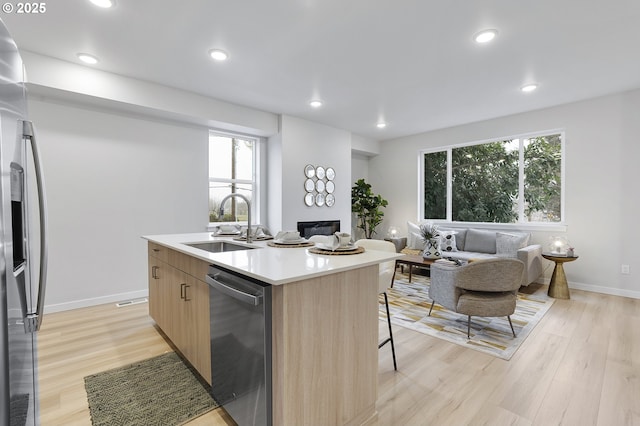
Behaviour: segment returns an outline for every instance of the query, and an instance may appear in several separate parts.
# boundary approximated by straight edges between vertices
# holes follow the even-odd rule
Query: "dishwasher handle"
[[[262,304],[263,297],[260,295],[255,295],[244,292],[231,286],[216,279],[210,275],[206,275],[205,279],[208,284],[217,290],[223,293],[228,296],[240,301],[254,306],[258,306]]]

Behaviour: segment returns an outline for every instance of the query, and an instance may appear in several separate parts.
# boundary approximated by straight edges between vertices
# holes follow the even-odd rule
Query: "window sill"
[[[459,228],[473,228],[490,229],[510,231],[532,231],[555,232],[566,232],[568,227],[564,224],[560,223],[523,223],[503,224],[493,223],[471,222],[456,222],[434,221],[432,222],[442,227]]]

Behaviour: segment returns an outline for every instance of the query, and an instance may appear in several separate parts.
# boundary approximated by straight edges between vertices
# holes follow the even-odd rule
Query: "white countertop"
[[[206,261],[214,265],[221,266],[273,285],[280,285],[315,277],[372,265],[402,257],[402,254],[387,252],[367,250],[363,253],[350,255],[326,255],[309,253],[308,247],[288,248],[280,248],[267,246],[267,241],[260,241],[249,244],[245,242],[237,241],[230,237],[213,237],[209,231],[202,233],[154,235],[141,237],[147,240]],[[240,245],[255,247],[255,249],[213,253],[185,245],[214,241],[228,241]]]

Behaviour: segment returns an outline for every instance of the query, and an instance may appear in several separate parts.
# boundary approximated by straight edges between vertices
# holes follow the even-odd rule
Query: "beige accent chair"
[[[379,348],[390,342],[391,346],[394,368],[394,370],[397,370],[397,366],[395,353],[395,349],[390,318],[388,299],[386,290],[393,285],[395,273],[395,260],[379,264],[379,269],[378,286],[379,294],[383,294],[385,302],[389,334],[389,338],[386,339],[379,343]],[[369,239],[362,239],[355,242],[356,246],[364,248],[366,250],[396,252],[396,248],[394,244],[388,241]]]
[[[454,266],[434,263],[431,267],[431,280],[429,292],[429,296],[433,301],[429,312],[430,316],[435,302],[450,310],[468,316],[467,327],[467,337],[470,338],[471,316],[497,317],[502,316],[507,316],[514,338],[516,336],[510,316],[515,311],[517,295],[517,291],[521,284],[524,271],[524,263],[518,259],[506,258],[486,259],[474,261],[462,266]]]

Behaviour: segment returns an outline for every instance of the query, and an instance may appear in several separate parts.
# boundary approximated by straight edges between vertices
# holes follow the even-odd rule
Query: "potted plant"
[[[420,226],[421,236],[424,241],[424,246],[423,257],[430,259],[436,259],[441,257],[440,248],[438,226],[432,223],[427,223]]]
[[[375,228],[383,221],[384,212],[379,209],[388,205],[388,201],[383,199],[381,195],[373,193],[370,184],[366,183],[364,179],[358,179],[352,189],[352,212],[356,214],[357,218],[357,227],[364,231],[365,238],[370,239],[376,233]]]

